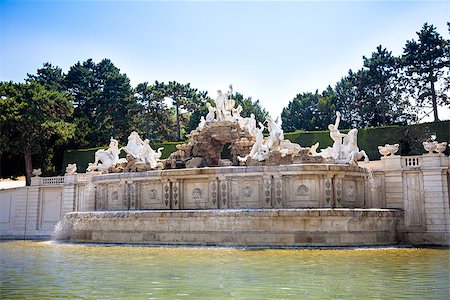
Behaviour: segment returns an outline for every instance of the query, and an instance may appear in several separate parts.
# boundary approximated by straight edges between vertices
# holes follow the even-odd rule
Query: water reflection
[[[124,299],[230,299],[301,299],[339,298],[343,299],[382,298],[450,299],[449,281],[450,249],[389,249],[357,250],[267,250],[249,251],[232,249],[200,248],[104,247],[15,241],[0,243],[0,298],[39,298]]]

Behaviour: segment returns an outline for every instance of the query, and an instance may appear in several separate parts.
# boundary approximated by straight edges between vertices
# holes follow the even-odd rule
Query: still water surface
[[[381,299],[450,299],[450,249],[417,249],[411,248],[393,249],[329,250],[248,250],[213,248],[174,248],[89,246],[40,242],[9,241],[0,243],[0,299],[52,298],[97,299]]]

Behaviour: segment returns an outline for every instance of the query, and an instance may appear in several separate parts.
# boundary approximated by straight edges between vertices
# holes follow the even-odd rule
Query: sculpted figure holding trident
[[[230,119],[232,115],[232,109],[234,108],[235,100],[232,100],[231,98],[233,91],[231,83],[230,86],[230,91],[224,94],[221,90],[218,90],[218,95],[216,99],[216,116],[218,121],[224,121]]]

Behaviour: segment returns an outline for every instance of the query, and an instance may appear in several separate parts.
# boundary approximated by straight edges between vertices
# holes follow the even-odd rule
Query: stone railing
[[[420,167],[422,164],[422,156],[402,156],[401,159],[401,167],[403,168]]]
[[[65,177],[59,176],[57,177],[53,177],[41,178],[41,185],[55,185],[64,184],[65,180]]]

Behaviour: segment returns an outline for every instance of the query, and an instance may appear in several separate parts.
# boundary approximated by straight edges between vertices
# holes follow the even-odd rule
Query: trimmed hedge
[[[407,126],[391,126],[362,129],[358,130],[358,144],[359,148],[365,150],[371,160],[378,160],[381,156],[378,151],[379,145],[400,143],[399,155],[421,155],[425,152],[421,143],[429,138],[432,134],[436,135],[438,141],[445,141],[450,142],[450,121],[439,121],[441,122],[425,123]],[[329,135],[329,131],[317,131],[311,132],[297,131],[292,133],[285,133],[285,138],[304,147],[308,147],[318,142],[320,143],[319,149],[323,149],[332,145],[332,141]],[[76,163],[78,167],[78,172],[85,172],[89,162],[94,162],[95,152],[99,149],[106,149],[106,147],[65,151],[63,160],[62,171],[63,174],[68,163]],[[172,152],[176,151],[176,145],[183,142],[167,142],[151,144],[152,149],[164,147],[162,158],[167,158]],[[346,133],[350,130],[341,130],[342,133]],[[448,147],[444,154],[449,154]],[[124,151],[121,155],[124,156]]]

